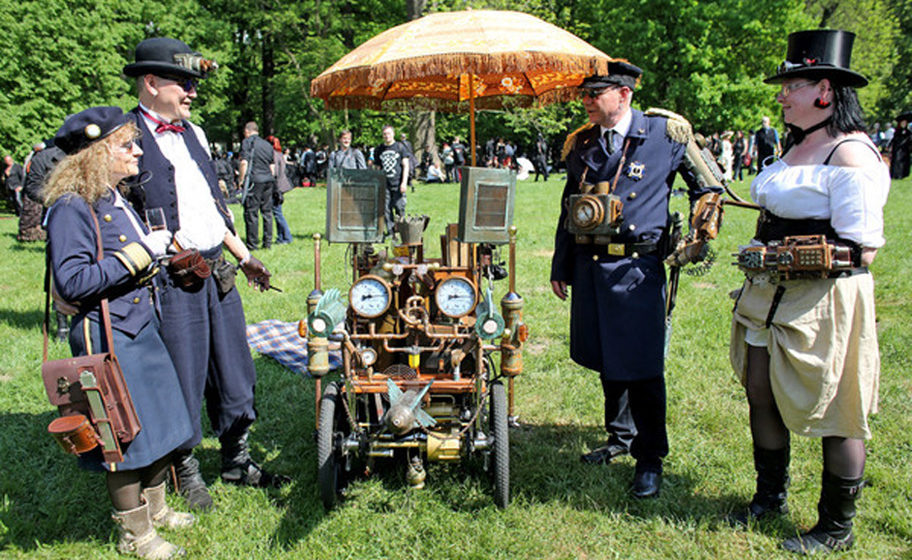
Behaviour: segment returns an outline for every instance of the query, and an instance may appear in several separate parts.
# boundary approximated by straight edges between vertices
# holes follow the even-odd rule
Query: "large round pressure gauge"
[[[476,289],[474,283],[470,280],[461,276],[453,276],[446,279],[437,285],[435,296],[436,303],[439,310],[446,315],[455,318],[464,316],[471,312],[475,306],[477,297]]]
[[[388,284],[381,278],[371,275],[362,276],[349,290],[349,301],[352,308],[358,315],[368,318],[375,318],[381,315],[388,309],[391,299],[391,290]]]

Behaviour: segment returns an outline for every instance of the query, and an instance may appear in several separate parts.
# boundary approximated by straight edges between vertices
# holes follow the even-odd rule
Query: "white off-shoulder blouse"
[[[885,164],[862,167],[845,167],[819,164],[805,165],[789,165],[780,159],[765,168],[751,183],[751,196],[754,201],[778,217],[792,219],[828,219],[839,237],[859,243],[862,247],[881,248],[885,242],[883,231],[883,212],[890,186],[889,170]]]

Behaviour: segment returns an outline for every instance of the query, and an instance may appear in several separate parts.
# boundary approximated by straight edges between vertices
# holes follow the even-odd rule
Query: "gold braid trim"
[[[676,113],[666,110],[657,108],[650,108],[645,113],[646,116],[661,116],[667,118],[666,134],[674,141],[681,144],[686,144],[693,139],[693,133],[691,124],[682,116]]]
[[[118,259],[128,270],[133,277],[148,267],[152,262],[152,257],[139,242],[132,242],[122,248],[121,250],[114,253],[114,257]]]
[[[569,153],[575,146],[576,137],[579,133],[589,129],[596,125],[590,122],[580,127],[568,135],[564,143],[561,154],[561,161],[565,161]]]

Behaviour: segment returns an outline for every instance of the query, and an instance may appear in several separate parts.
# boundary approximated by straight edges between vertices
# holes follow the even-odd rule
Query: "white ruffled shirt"
[[[780,159],[765,168],[751,183],[751,196],[754,201],[778,217],[792,219],[828,219],[838,235],[868,248],[879,248],[885,244],[883,212],[890,186],[889,170],[884,163],[859,168],[817,164],[809,165],[789,165]]]

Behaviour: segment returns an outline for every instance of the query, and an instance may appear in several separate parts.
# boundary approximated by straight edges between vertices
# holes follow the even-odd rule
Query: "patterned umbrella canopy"
[[[526,106],[573,99],[576,87],[584,77],[594,72],[607,73],[607,63],[613,59],[574,35],[528,14],[509,11],[478,10],[431,14],[388,30],[369,40],[342,58],[312,81],[311,94],[325,101],[327,108],[338,109],[369,108],[391,110],[406,108],[425,108],[446,111],[468,111],[499,108],[505,105]]]

